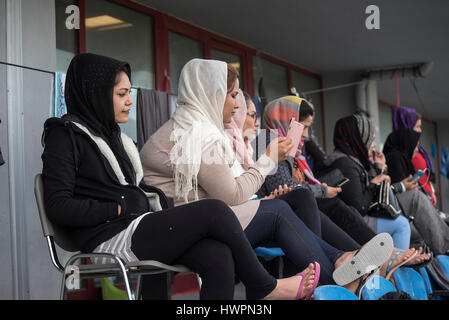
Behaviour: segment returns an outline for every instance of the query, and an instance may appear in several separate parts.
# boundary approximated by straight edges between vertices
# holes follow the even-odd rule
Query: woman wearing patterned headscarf
[[[377,234],[370,227],[355,208],[349,206],[337,196],[338,192],[342,192],[340,188],[333,188],[322,183],[317,179],[314,176],[302,154],[302,149],[300,146],[295,159],[289,159],[279,164],[276,173],[267,177],[263,186],[258,193],[261,197],[270,192],[279,185],[287,184],[295,187],[300,186],[313,192],[315,196],[319,210],[327,216],[337,225],[355,240],[359,243],[364,244]],[[281,135],[285,135],[288,128],[288,122],[290,118],[294,118],[305,126],[302,141],[308,136],[308,128],[312,125],[314,116],[314,111],[306,100],[293,96],[289,96],[276,99],[268,104],[264,113],[264,117],[265,126],[271,129],[278,130]],[[369,134],[365,134],[365,139],[370,140],[372,139]],[[368,128],[369,122],[364,124]]]

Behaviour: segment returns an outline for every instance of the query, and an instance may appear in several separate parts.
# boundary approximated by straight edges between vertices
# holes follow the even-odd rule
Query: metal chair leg
[[[79,254],[70,258],[65,267],[63,272],[63,276],[61,292],[60,299],[63,300],[65,299],[66,285],[67,284],[66,273],[67,268],[73,265],[73,262],[79,259],[96,257],[97,258],[101,257],[105,257],[116,261],[119,267],[124,279],[127,295],[129,300],[135,300],[135,297],[131,287],[130,281],[128,275],[127,268],[122,260],[118,257],[114,255],[108,254]]]

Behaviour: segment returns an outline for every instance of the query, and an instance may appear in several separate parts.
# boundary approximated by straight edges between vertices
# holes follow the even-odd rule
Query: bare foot
[[[303,277],[302,275],[295,276],[283,279],[278,279],[276,288],[268,295],[263,300],[293,300],[297,298],[299,287]],[[313,286],[315,275],[315,267],[313,263],[312,263],[302,272],[305,276],[305,278],[302,290],[299,298],[302,299],[309,293]]]
[[[431,254],[423,254],[423,249],[424,248],[420,247],[416,256],[404,265],[411,266],[413,266],[424,262],[430,259],[431,258]]]
[[[416,249],[412,248],[406,250],[398,255],[397,255],[392,264],[390,267],[390,270],[394,269],[394,268],[408,259],[415,253]],[[399,249],[395,248],[389,260],[384,263],[381,268],[379,273],[382,277],[386,277],[387,275],[387,269],[388,265]]]
[[[337,259],[334,266],[335,266],[335,270],[347,261],[351,259],[356,255],[354,254],[358,251],[349,251],[351,252],[346,252]]]

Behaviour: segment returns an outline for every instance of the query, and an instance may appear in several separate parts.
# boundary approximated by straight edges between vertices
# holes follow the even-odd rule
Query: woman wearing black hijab
[[[414,216],[413,223],[426,243],[435,254],[447,254],[449,249],[449,226],[440,217],[427,196],[422,192],[417,189],[417,183],[414,188],[407,188],[406,192],[397,194],[397,197],[406,215]],[[386,140],[383,151],[385,155],[392,183],[401,183],[406,184],[406,181],[411,179],[415,172],[414,166],[412,160],[416,151],[420,137],[420,133],[408,128],[401,128],[391,133]]]
[[[383,155],[377,154],[376,159],[379,163],[378,169],[369,158],[372,153],[374,144],[374,130],[372,124],[366,116],[361,114],[355,114],[341,119],[336,124],[334,132],[334,141],[335,151],[328,158],[323,161],[325,165],[334,169],[339,169],[345,177],[349,179],[348,183],[342,186],[342,192],[338,195],[346,204],[352,206],[357,209],[374,232],[378,233],[385,232],[390,233],[394,240],[395,247],[402,249],[408,249],[410,246],[410,238],[411,232],[408,220],[404,216],[400,216],[394,220],[393,219],[373,217],[368,214],[370,204],[373,202],[376,192],[377,185],[384,180],[390,180],[389,176],[382,172],[385,162]]]
[[[279,280],[274,279],[260,264],[233,211],[221,201],[208,199],[173,208],[161,209],[168,206],[167,198],[158,188],[146,187],[144,192],[141,183],[143,172],[138,152],[132,140],[121,132],[118,123],[127,122],[130,108],[131,70],[127,63],[92,54],[80,54],[73,59],[67,73],[65,95],[68,114],[61,119],[52,118],[45,121],[43,139],[45,146],[43,154],[43,170],[45,205],[50,221],[64,228],[68,235],[78,246],[81,252],[109,252],[117,255],[127,262],[139,260],[155,260],[168,264],[182,264],[199,274],[203,281],[200,294],[200,299],[233,299],[235,275],[246,285],[247,299],[292,299],[307,296],[313,287],[314,271],[312,267],[307,268],[301,275]]]

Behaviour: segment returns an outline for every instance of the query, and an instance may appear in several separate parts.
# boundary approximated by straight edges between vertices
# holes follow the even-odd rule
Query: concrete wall
[[[4,120],[0,126],[0,143],[4,155],[13,157],[8,164],[0,168],[0,229],[0,243],[2,263],[0,265],[0,299],[57,299],[60,286],[60,275],[51,265],[46,243],[43,237],[34,196],[34,176],[42,170],[41,154],[42,154],[41,138],[44,120],[49,117],[50,111],[51,90],[53,75],[35,71],[11,68],[9,72],[16,80],[15,84],[7,83],[4,66],[0,70],[0,117]],[[19,61],[26,66],[53,71],[56,65],[55,16],[53,0],[16,0],[15,5],[21,2],[21,9],[19,14],[12,17],[17,34],[10,43],[4,39],[8,29],[5,16],[0,18],[0,55],[3,61],[6,60],[4,44],[14,49],[14,54],[8,62]],[[7,103],[6,86],[10,85],[18,95]],[[5,9],[6,0],[0,0],[0,15],[12,14]],[[9,129],[9,145],[4,148]],[[6,121],[8,111],[10,122]],[[8,207],[8,196],[10,203]]]
[[[443,147],[449,147],[449,121],[440,121],[436,124],[438,124],[438,135],[440,153]],[[440,176],[441,185],[442,207],[442,211],[448,213],[449,213],[449,179],[441,175]],[[441,156],[439,160],[441,164]],[[435,165],[436,167],[436,162]]]
[[[9,174],[8,165],[9,161],[8,142],[8,123],[7,100],[6,91],[7,93],[6,82],[7,77],[6,70],[6,66],[0,64],[0,118],[2,121],[0,124],[0,147],[6,164],[0,167],[0,256],[2,263],[0,263],[0,289],[0,299],[12,299],[11,293],[13,291],[12,276],[11,241],[10,206],[9,197]],[[6,0],[0,0],[0,61],[6,61]]]
[[[353,114],[356,109],[356,86],[353,86],[324,92],[324,108],[326,132],[325,134],[326,150],[328,154],[332,152],[334,148],[333,141],[333,135],[335,124],[340,118]],[[350,72],[339,72],[337,73],[331,73],[323,74],[323,87],[326,88],[354,82],[362,80],[361,79],[358,73]]]

